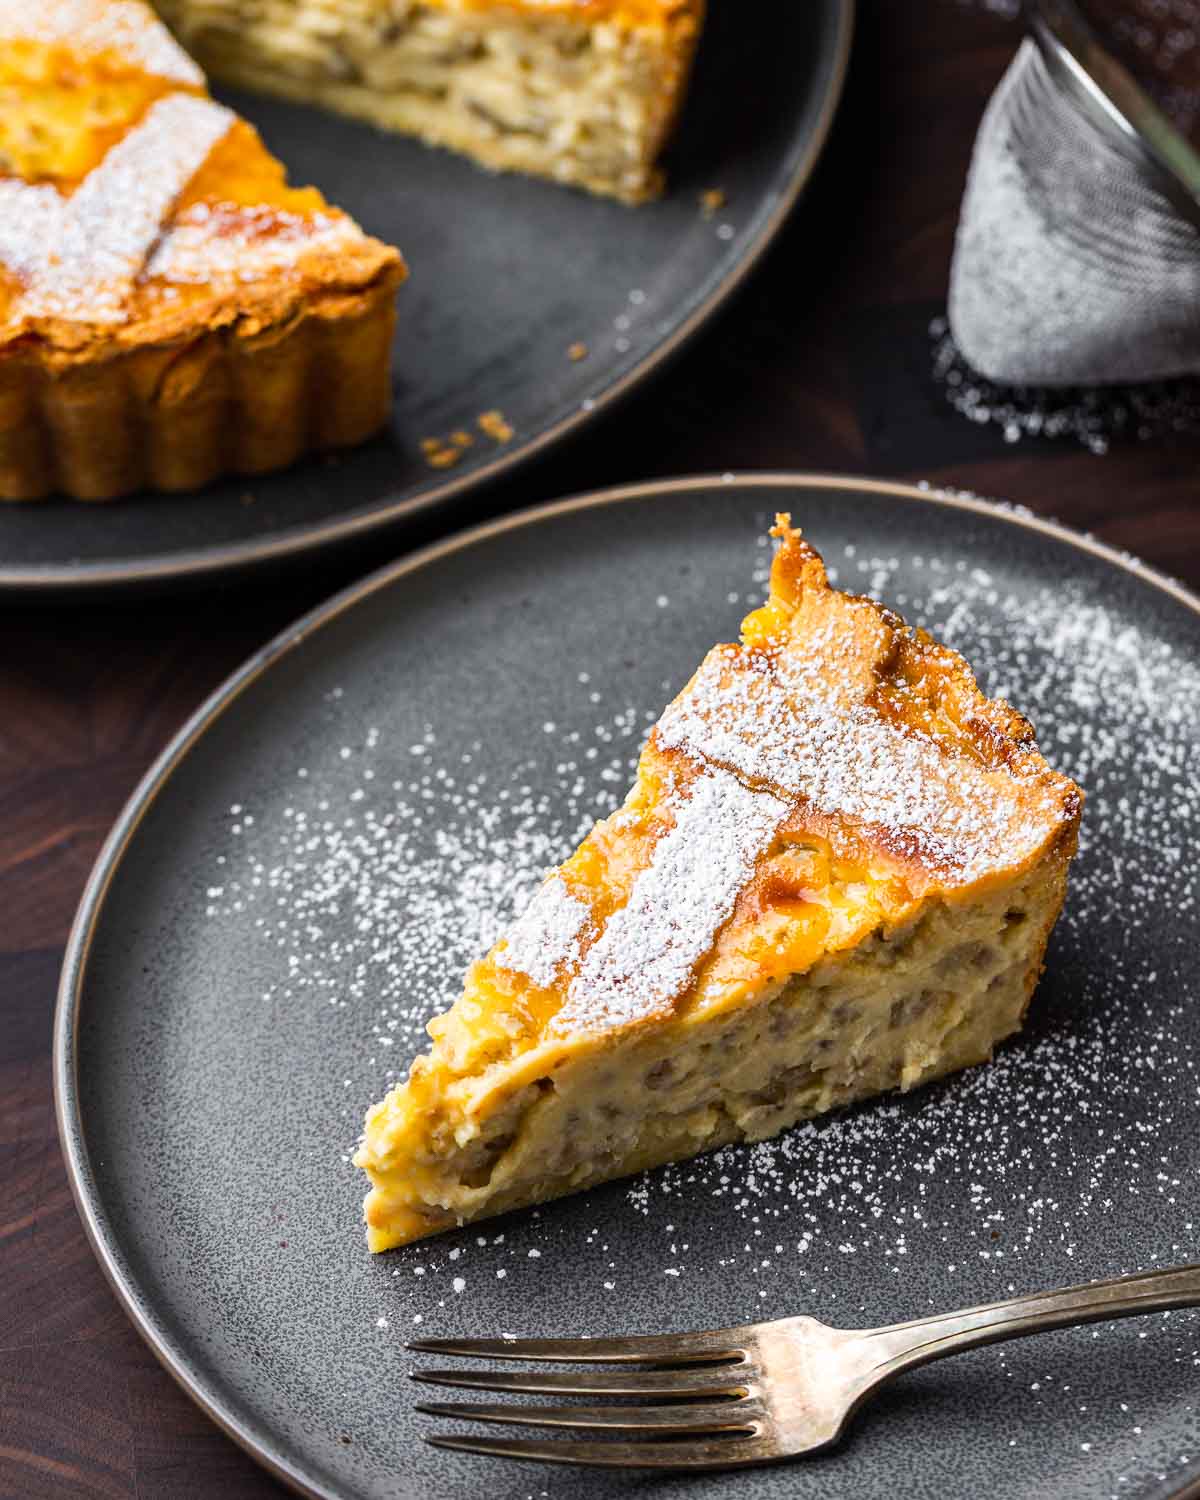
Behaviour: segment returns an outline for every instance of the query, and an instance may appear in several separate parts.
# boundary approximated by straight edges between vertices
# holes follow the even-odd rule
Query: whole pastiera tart
[[[820,558],[780,516],[769,601],[743,621],[741,644],[716,646],[652,731],[629,796],[544,883],[523,915],[468,974],[462,998],[429,1025],[434,1047],[412,1064],[408,1079],[370,1110],[356,1160],[372,1181],[366,1204],[369,1246],[377,1250],[727,1143],[768,1137],[799,1119],[883,1090],[906,1089],[987,1058],[996,1043],[1020,1028],[1064,894],[1082,806],[1082,792],[1041,758],[1030,724],[1009,705],[983,697],[965,661],[875,602],[831,589]]]
[[[307,450],[356,444],[384,424],[390,407],[389,364],[396,288],[406,272],[397,251],[367,236],[314,188],[293,188],[252,127],[208,96],[203,74],[140,0],[0,0],[0,498],[20,501],[59,491],[84,499],[105,499],[145,486],[168,490],[196,487],[224,472],[255,473],[285,465]]]

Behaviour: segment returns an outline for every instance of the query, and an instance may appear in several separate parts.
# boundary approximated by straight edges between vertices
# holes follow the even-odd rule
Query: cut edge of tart
[[[233,0],[155,0],[164,16],[213,76],[233,84],[325,107],[466,154],[488,169],[529,173],[636,204],[659,193],[663,177],[658,162],[680,110],[704,17],[704,0],[422,0],[398,6],[393,0],[363,0],[351,7],[280,0],[251,14]]]
[[[875,601],[831,589],[820,557],[780,515],[768,602],[744,619],[740,644],[716,646],[649,735],[630,795],[543,884],[526,911],[468,973],[461,998],[428,1026],[434,1046],[412,1064],[409,1077],[370,1110],[355,1161],[372,1181],[365,1207],[369,1248],[378,1251],[454,1226],[737,1141],[759,1141],[806,1117],[891,1088],[905,1090],[983,1060],[1022,1023],[1063,898],[1083,802],[1081,790],[1042,759],[1030,724],[1010,705],[983,697],[965,660]]]
[[[306,451],[358,444],[380,428],[388,417],[395,290],[406,274],[399,252],[371,238],[313,188],[293,188],[252,127],[207,95],[203,75],[141,0],[45,0],[35,11],[20,0],[0,0],[0,499],[27,500],[61,492],[84,500],[108,499],[141,487],[191,490],[227,472],[254,474],[285,466]]]

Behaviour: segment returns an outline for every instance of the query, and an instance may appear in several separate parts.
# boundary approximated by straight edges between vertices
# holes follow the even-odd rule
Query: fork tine
[[[426,1436],[426,1441],[436,1447],[477,1454],[564,1464],[581,1464],[605,1467],[673,1469],[718,1469],[767,1462],[780,1456],[778,1447],[764,1438],[730,1438],[696,1442],[658,1443],[591,1441],[566,1441],[438,1435]]]
[[[694,1397],[743,1396],[750,1393],[743,1379],[750,1373],[748,1367],[724,1366],[710,1371],[704,1369],[675,1371],[513,1372],[438,1369],[413,1371],[410,1378],[417,1382],[474,1389],[525,1394]]]
[[[487,1359],[609,1363],[664,1362],[678,1363],[709,1362],[737,1357],[744,1351],[736,1345],[735,1330],[717,1330],[712,1332],[621,1338],[490,1339],[469,1338],[415,1339],[405,1345],[409,1350],[445,1356]]]
[[[734,1401],[714,1405],[650,1406],[573,1406],[523,1407],[508,1403],[435,1402],[417,1404],[415,1409],[425,1414],[465,1421],[500,1423],[515,1425],[609,1429],[646,1432],[659,1435],[704,1432],[757,1432],[756,1419],[761,1420],[761,1409],[744,1402]]]

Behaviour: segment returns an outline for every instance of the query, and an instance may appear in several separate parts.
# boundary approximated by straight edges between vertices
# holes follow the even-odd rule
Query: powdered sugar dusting
[[[1048,789],[985,768],[917,734],[903,732],[860,703],[837,701],[834,688],[817,673],[796,672],[780,682],[765,656],[735,648],[711,653],[688,690],[664,715],[656,732],[662,745],[723,764],[747,778],[804,801],[819,812],[900,835],[965,884],[1033,852],[1063,818],[1059,799]]]
[[[26,40],[51,46],[62,45],[81,55],[111,54],[144,73],[200,88],[205,82],[203,73],[141,0],[0,0],[0,40]]]
[[[145,276],[180,284],[207,284],[225,278],[245,282],[295,265],[302,255],[333,254],[362,237],[356,225],[348,216],[328,212],[306,217],[274,208],[241,208],[231,211],[225,205],[199,202],[189,206],[166,231],[146,266]]]
[[[0,264],[24,278],[34,281],[42,269],[49,265],[52,251],[63,231],[65,200],[57,188],[48,184],[28,184],[19,179],[0,177]]]
[[[589,907],[570,892],[561,876],[556,873],[544,882],[520,918],[507,930],[496,955],[496,963],[501,968],[524,974],[538,987],[548,988],[552,986],[564,968],[578,963],[580,938],[589,923]]]
[[[550,1027],[553,1033],[601,1029],[645,1018],[666,1007],[688,986],[694,968],[708,951],[719,928],[731,915],[736,898],[788,810],[788,804],[769,793],[749,789],[727,771],[707,768],[691,786],[689,797],[677,799],[674,827],[656,843],[651,863],[636,879],[626,905],[611,917],[602,935],[589,950],[568,991],[567,1000]]]
[[[236,118],[231,111],[209,100],[178,94],[157,100],[140,123],[121,140],[69,198],[47,185],[30,185],[18,179],[0,179],[0,258],[26,282],[8,314],[13,322],[50,317],[92,323],[120,323],[128,318],[127,303],[133,284],[158,239],[173,204]]]

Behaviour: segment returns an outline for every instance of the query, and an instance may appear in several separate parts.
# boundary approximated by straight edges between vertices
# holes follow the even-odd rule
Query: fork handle
[[[1196,1305],[1200,1305],[1200,1264],[1189,1265],[1130,1275],[1030,1295],[868,1331],[862,1335],[866,1363],[864,1371],[868,1388],[903,1371],[964,1350],[1054,1329]]]

